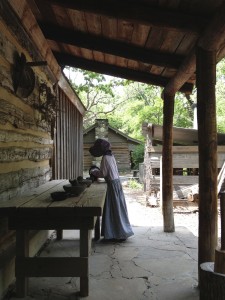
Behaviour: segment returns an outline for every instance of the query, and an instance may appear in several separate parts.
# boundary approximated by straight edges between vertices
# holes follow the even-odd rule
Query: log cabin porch
[[[225,55],[225,9],[224,2],[220,0],[212,1],[122,1],[93,1],[85,0],[79,1],[37,0],[2,0],[0,4],[1,18],[1,70],[1,149],[1,188],[1,201],[6,198],[10,199],[13,193],[19,193],[33,185],[40,184],[53,178],[68,178],[72,175],[78,176],[82,169],[82,119],[85,109],[69,86],[61,72],[65,65],[77,67],[106,74],[159,86],[163,88],[162,98],[164,102],[162,181],[163,185],[163,231],[173,236],[175,229],[172,200],[173,189],[172,174],[173,114],[175,93],[181,92],[189,96],[196,84],[197,90],[199,169],[199,215],[198,264],[215,261],[215,249],[217,245],[217,140],[215,99],[216,65]],[[14,66],[14,51],[19,55],[26,67],[35,66],[35,76],[41,81],[45,82],[45,92],[50,87],[55,90],[48,94],[49,98],[39,96],[41,85],[31,80],[32,94],[29,89],[19,93],[18,82],[13,81],[11,71]],[[41,103],[55,98],[55,94],[59,95],[59,117],[56,125],[41,117],[49,117]],[[2,243],[4,247],[6,220],[2,221]],[[70,143],[69,138],[75,127],[74,144]],[[8,275],[2,281],[2,294],[5,287],[5,279],[8,285]],[[18,139],[20,152],[16,149]]]
[[[150,208],[146,208],[141,202],[136,202],[136,197],[130,191],[124,188],[129,216],[134,232],[134,236],[122,243],[105,243],[101,239],[96,242],[93,234],[91,253],[89,257],[89,296],[82,299],[95,300],[109,300],[113,299],[122,300],[126,299],[135,300],[139,299],[176,300],[199,300],[198,275],[197,259],[198,253],[198,245],[197,230],[191,230],[181,221],[177,222],[176,215],[175,220],[177,225],[176,232],[169,234],[162,231],[162,215],[160,210],[156,208],[154,214]],[[72,277],[49,277],[29,278],[29,293],[23,300],[38,299],[60,300],[62,299],[75,300],[81,299],[79,291],[79,278],[71,276]],[[63,240],[57,240],[55,231],[37,255],[44,258],[61,256],[72,257],[79,255],[79,232],[74,230],[63,230]],[[4,300],[16,300],[16,291],[13,287]],[[138,196],[144,198],[144,192]]]

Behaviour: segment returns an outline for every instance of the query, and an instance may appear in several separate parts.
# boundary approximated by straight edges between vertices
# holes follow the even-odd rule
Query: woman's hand
[[[99,173],[99,171],[96,167],[96,169],[92,168],[94,169],[90,170],[90,174],[96,177],[98,177]]]

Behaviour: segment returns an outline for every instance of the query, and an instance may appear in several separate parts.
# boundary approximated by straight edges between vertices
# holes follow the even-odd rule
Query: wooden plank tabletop
[[[8,201],[0,202],[0,215],[8,216],[12,214],[18,216],[29,216],[31,215],[35,217],[41,216],[42,217],[52,216],[56,217],[65,216],[98,216],[102,215],[102,211],[107,188],[106,183],[94,183],[90,185],[92,186],[86,188],[79,196],[75,197],[70,197],[64,200],[60,201],[53,201],[50,194],[56,191],[63,191],[63,185],[68,184],[68,180],[54,180],[46,183],[30,191],[23,196],[16,197]]]

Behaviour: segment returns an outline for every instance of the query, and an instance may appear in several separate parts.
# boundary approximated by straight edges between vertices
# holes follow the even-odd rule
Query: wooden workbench
[[[100,238],[100,226],[99,219],[102,214],[107,187],[105,183],[94,183],[89,187],[78,197],[71,197],[61,201],[53,201],[50,194],[54,191],[63,191],[63,185],[69,182],[66,180],[54,180],[30,191],[25,195],[21,197],[16,197],[8,201],[0,203],[0,216],[7,216],[9,220],[9,229],[16,229],[16,261],[15,265],[16,285],[17,297],[26,297],[28,286],[28,277],[80,277],[80,292],[81,296],[88,296],[89,292],[89,261],[88,259],[90,251],[92,235],[92,230],[95,229],[95,238]],[[29,249],[28,230],[47,230],[54,229],[61,231],[64,229],[76,229],[80,230],[80,257],[29,257]]]

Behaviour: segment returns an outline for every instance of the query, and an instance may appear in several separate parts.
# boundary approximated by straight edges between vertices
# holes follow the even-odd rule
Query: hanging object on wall
[[[31,67],[44,65],[48,64],[45,61],[41,62],[27,62],[25,56],[22,52],[20,56],[17,51],[15,54],[14,60],[14,64],[12,72],[12,76],[13,84],[14,91],[19,97],[26,98],[31,94],[35,86],[35,75]]]
[[[27,98],[32,92],[34,88],[35,84],[35,76],[33,71],[30,66],[27,65],[26,58],[25,56],[22,52],[20,57],[16,51],[14,60],[15,60],[12,72],[13,85],[14,91],[17,95],[23,98]]]

